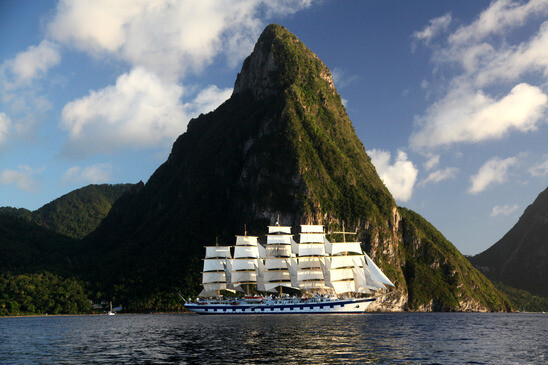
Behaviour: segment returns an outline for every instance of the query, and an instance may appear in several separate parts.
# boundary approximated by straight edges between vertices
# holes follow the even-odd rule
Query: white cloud
[[[367,152],[380,177],[395,199],[405,202],[411,198],[418,172],[412,162],[408,160],[407,154],[399,149],[395,164],[390,164],[391,156],[390,152],[374,149]]]
[[[33,176],[38,173],[40,173],[45,169],[39,169],[35,170],[26,165],[19,165],[17,170],[12,170],[8,169],[6,170],[0,171],[0,185],[7,185],[14,184],[21,190],[32,192],[37,190],[37,184]]]
[[[69,103],[63,108],[62,117],[62,126],[70,132],[69,150],[75,152],[110,152],[119,146],[131,146],[136,148],[155,146],[166,140],[170,141],[183,132],[187,121],[180,101],[183,91],[180,86],[163,82],[153,74],[147,72],[143,69],[137,68],[128,73],[122,75],[117,79],[116,84],[97,91],[91,91],[89,95]]]
[[[116,84],[97,91],[92,91],[86,96],[65,105],[62,114],[62,127],[69,131],[70,139],[65,151],[69,154],[109,153],[120,147],[141,148],[156,147],[171,143],[176,137],[184,132],[189,119],[203,112],[209,112],[229,97],[232,89],[220,89],[215,86],[210,86],[200,92],[194,100],[183,105],[180,99],[183,94],[183,87],[162,80],[140,67],[118,77]]]
[[[0,148],[4,142],[7,138],[8,134],[11,124],[11,120],[7,114],[3,112],[0,112]]]
[[[520,209],[518,205],[509,206],[511,205],[497,206],[499,205],[495,206],[494,206],[491,212],[490,216],[493,217],[500,216],[498,215],[508,216],[510,215],[518,209]]]
[[[484,11],[480,15],[474,22],[469,25],[461,27],[453,34],[449,38],[450,43],[457,44],[469,43],[472,41],[478,41],[493,34],[502,34],[515,27],[523,25],[528,18],[534,16],[542,16],[548,12],[548,2],[545,0],[531,0],[525,3],[522,3],[510,0],[499,0],[491,3],[489,7]]]
[[[471,54],[468,51],[468,61],[469,65],[464,64],[467,70],[473,78],[476,85],[480,87],[492,84],[498,81],[514,81],[520,78],[523,74],[537,71],[544,75],[544,77],[548,76],[548,21],[542,24],[537,34],[528,42],[513,46],[505,45],[496,50],[489,46],[483,46],[483,51],[476,54]]]
[[[435,75],[440,75],[441,89],[446,91],[444,96],[429,107],[423,115],[416,118],[415,129],[410,138],[410,144],[415,149],[429,149],[449,145],[460,142],[475,143],[486,140],[499,139],[514,131],[522,132],[535,130],[547,120],[547,110],[548,98],[546,90],[548,83],[548,20],[541,24],[535,32],[535,28],[525,29],[532,35],[530,39],[522,42],[515,42],[510,32],[534,19],[544,19],[548,11],[548,0],[531,0],[527,2],[519,2],[508,0],[493,1],[472,23],[460,27],[444,41],[433,46],[432,60],[434,65]],[[504,96],[489,96],[499,95],[505,90],[511,90]],[[532,85],[533,79],[536,85]]]
[[[426,157],[428,158],[426,162],[423,163],[424,168],[428,171],[436,167],[439,163],[440,159],[440,155],[432,154],[428,154]]]
[[[289,0],[278,2],[255,0],[228,1],[220,0],[203,1],[137,0],[122,0],[118,1],[100,0],[90,2],[86,0],[64,0],[58,4],[55,15],[47,27],[49,36],[62,43],[69,44],[98,57],[108,54],[113,55],[135,67],[141,66],[163,77],[182,76],[189,70],[200,71],[205,66],[211,63],[218,54],[223,54],[231,66],[235,65],[250,52],[263,25],[261,18],[292,14],[311,5],[311,0]]]
[[[332,70],[332,75],[335,86],[336,85],[337,89],[339,89],[343,88],[356,81],[359,78],[355,75],[348,75],[346,71],[340,68],[336,67]]]
[[[426,179],[422,180],[419,184],[419,186],[424,186],[430,183],[436,183],[449,179],[455,178],[457,173],[459,172],[458,168],[452,167],[447,167],[447,168],[434,171],[430,173]]]
[[[448,28],[452,20],[452,15],[449,13],[439,17],[430,20],[430,24],[426,26],[420,31],[415,31],[412,36],[413,38],[417,40],[426,42],[428,44],[430,41],[432,39]]]
[[[96,164],[82,168],[77,166],[72,167],[67,170],[64,174],[61,181],[66,184],[71,183],[93,183],[91,184],[104,183],[111,181],[110,172],[112,168],[111,164],[107,163],[102,164]]]
[[[531,175],[535,177],[539,177],[548,175],[548,156],[545,156],[546,160],[535,165],[528,169],[528,171]]]
[[[185,103],[184,108],[186,113],[190,115],[197,115],[202,112],[208,112],[213,110],[225,101],[231,96],[233,89],[231,88],[223,89],[219,89],[216,85],[211,85],[199,92],[198,94],[192,102]]]
[[[24,52],[17,54],[11,63],[11,70],[17,77],[20,82],[28,82],[35,78],[44,76],[50,68],[59,64],[61,59],[58,47],[55,43],[44,39],[38,46],[31,46]]]
[[[523,83],[517,85],[505,96],[496,100],[486,95],[481,91],[455,89],[444,98],[430,107],[425,116],[417,119],[418,130],[414,131],[410,137],[410,144],[414,149],[430,148],[462,142],[471,143],[500,138],[512,130],[524,132],[536,130],[539,124],[545,122],[544,113],[548,104],[548,96],[542,92],[540,88]]]
[[[29,135],[38,127],[46,112],[52,107],[43,90],[44,78],[49,69],[60,63],[60,57],[58,46],[44,39],[38,46],[31,46],[25,51],[18,54],[13,58],[5,60],[0,66],[0,93],[1,101],[4,105],[4,111],[10,114],[12,122],[13,137],[19,137]]]
[[[502,160],[497,157],[496,157],[489,160],[479,168],[478,173],[470,178],[471,185],[469,189],[469,193],[476,194],[482,192],[489,186],[493,184],[502,184],[508,180],[509,169],[518,163],[518,157],[512,157]]]

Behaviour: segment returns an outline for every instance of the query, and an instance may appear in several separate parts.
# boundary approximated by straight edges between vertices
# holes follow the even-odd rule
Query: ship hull
[[[199,314],[276,314],[332,314],[355,313],[363,313],[368,306],[376,299],[374,298],[362,298],[360,299],[346,299],[312,302],[304,301],[294,302],[290,301],[286,302],[282,301],[269,301],[261,303],[247,303],[243,302],[223,303],[212,303],[208,302],[202,303],[186,303],[185,307],[189,310]]]

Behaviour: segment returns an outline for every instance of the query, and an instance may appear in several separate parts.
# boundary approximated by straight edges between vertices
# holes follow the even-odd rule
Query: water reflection
[[[88,363],[92,362],[141,363],[295,363],[318,364],[338,362],[347,363],[460,363],[465,362],[488,363],[543,363],[547,352],[548,316],[540,314],[473,314],[441,313],[427,314],[400,313],[396,314],[334,315],[302,315],[214,316],[184,315],[136,315],[21,318],[0,318],[0,363]]]

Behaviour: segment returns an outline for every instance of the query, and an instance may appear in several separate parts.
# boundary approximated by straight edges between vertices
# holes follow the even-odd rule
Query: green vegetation
[[[18,275],[8,274],[4,274],[0,275],[0,316],[7,316],[37,314],[79,314],[91,312],[91,303],[84,291],[84,286],[82,282],[71,278],[64,278],[48,272],[33,274],[22,274]]]
[[[84,259],[80,242],[73,238],[80,238],[96,228],[109,211],[113,202],[124,192],[131,188],[131,183],[122,185],[90,185],[67,194],[33,212],[28,210],[5,207],[0,208],[0,272],[3,276],[3,280],[14,280],[13,286],[0,286],[0,313],[6,315],[41,313],[71,313],[90,312],[82,302],[83,288],[76,282],[55,275],[69,276],[78,275],[82,271],[77,259]],[[58,289],[54,290],[54,285],[59,285]],[[25,291],[25,295],[19,294]]]
[[[0,207],[0,214],[10,215],[22,218],[61,234],[74,238],[79,239],[90,233],[98,226],[100,222],[109,212],[113,203],[125,192],[134,185],[132,184],[120,184],[116,185],[105,184],[101,185],[90,185],[73,191],[45,205],[37,210],[32,212],[24,208]]]
[[[0,273],[5,273],[10,272],[19,274],[40,272],[45,270],[57,273],[68,274],[74,269],[71,259],[74,255],[74,248],[78,245],[78,241],[51,231],[23,219],[12,216],[0,215]]]
[[[471,265],[467,259],[436,229],[419,215],[411,210],[400,208],[402,216],[402,227],[404,238],[403,242],[405,258],[404,272],[409,296],[408,308],[415,310],[432,302],[433,308],[439,310],[473,310],[477,308],[463,308],[461,302],[471,300],[494,311],[506,311],[511,310],[511,305],[507,298],[495,288],[493,284]]]
[[[512,304],[513,308],[516,310],[524,312],[548,312],[548,298],[543,297],[534,295],[527,291],[518,289],[507,285],[501,282],[495,282],[495,286],[501,291],[504,292]]]

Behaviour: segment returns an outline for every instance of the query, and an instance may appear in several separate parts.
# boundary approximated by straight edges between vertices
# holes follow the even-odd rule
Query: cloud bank
[[[470,180],[471,184],[469,191],[472,194],[477,194],[483,191],[493,184],[502,184],[508,180],[509,169],[518,163],[518,157],[513,157],[507,158],[503,160],[497,157],[494,157],[481,166],[476,175],[471,176]]]
[[[109,163],[104,163],[102,164],[96,164],[84,167],[84,168],[77,166],[72,167],[67,170],[62,177],[61,182],[65,184],[76,183],[82,183],[91,184],[106,183],[111,180],[110,173],[112,169],[112,165]]]
[[[491,217],[502,216],[508,216],[510,215],[518,209],[520,209],[518,205],[509,206],[511,205],[497,206],[499,205],[495,206],[494,206],[492,210],[490,215]]]
[[[451,70],[450,79],[442,78],[446,94],[429,107],[424,114],[416,118],[414,131],[409,140],[412,149],[422,151],[462,143],[474,143],[501,138],[512,132],[527,132],[535,130],[547,121],[548,88],[548,21],[541,23],[536,32],[529,40],[519,43],[511,43],[510,32],[522,26],[530,19],[543,19],[548,13],[548,0],[531,0],[525,3],[508,0],[493,1],[471,24],[460,26],[443,41],[433,45],[432,61],[435,68],[435,75],[447,75],[442,71]],[[428,43],[439,31],[447,28],[450,19],[446,16],[432,20],[424,30],[414,33],[414,38]]]
[[[48,36],[52,39],[91,54],[95,57],[113,56],[135,67],[142,67],[164,78],[181,77],[188,71],[198,72],[211,63],[217,55],[222,54],[229,64],[234,66],[250,52],[263,24],[262,18],[292,14],[311,5],[311,0],[289,0],[278,2],[254,0],[227,1],[221,0],[198,1],[142,0],[98,0],[91,2],[84,0],[63,0],[58,3],[55,15],[47,27]]]
[[[33,175],[41,173],[43,169],[36,170],[26,165],[19,165],[18,170],[8,169],[0,171],[0,186],[5,185],[15,185],[18,189],[30,192],[33,192],[37,190],[37,184]]]
[[[415,184],[418,172],[412,162],[408,160],[407,154],[400,150],[397,155],[396,159],[392,165],[391,162],[391,152],[374,149],[367,152],[380,177],[395,199],[404,202],[408,201],[412,196],[413,188]]]

